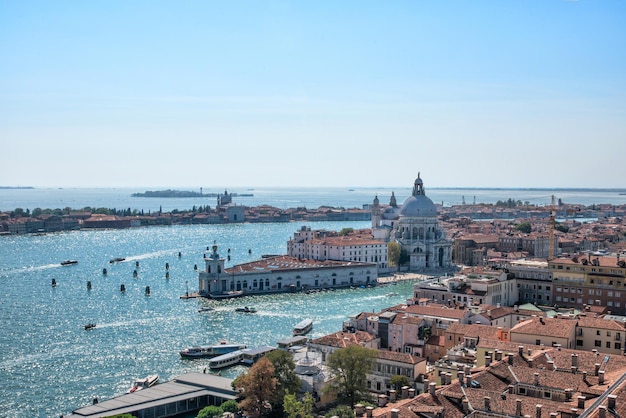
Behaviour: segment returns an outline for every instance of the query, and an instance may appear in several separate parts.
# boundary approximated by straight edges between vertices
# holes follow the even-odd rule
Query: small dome
[[[423,186],[423,182],[418,172],[418,176],[414,183],[413,191],[411,196],[405,200],[400,212],[400,216],[405,217],[437,217],[437,210],[432,200],[425,195],[425,191]]]

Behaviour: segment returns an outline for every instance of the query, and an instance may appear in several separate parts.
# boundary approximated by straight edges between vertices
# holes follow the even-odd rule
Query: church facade
[[[419,174],[413,185],[412,195],[406,199],[402,205],[398,206],[393,192],[388,206],[381,206],[377,195],[371,207],[372,231],[374,238],[390,242],[397,242],[409,256],[409,271],[421,271],[446,270],[453,267],[452,258],[452,241],[446,238],[445,231],[438,226],[437,208],[430,198],[426,196],[423,182]]]

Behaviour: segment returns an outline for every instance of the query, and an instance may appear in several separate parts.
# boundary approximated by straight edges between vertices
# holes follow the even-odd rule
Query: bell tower
[[[220,257],[217,251],[218,247],[217,245],[212,245],[212,253],[204,257],[205,265],[205,270],[199,274],[199,293],[202,295],[207,295],[213,292],[221,292],[222,289],[219,288],[221,276],[223,275],[224,269],[224,259]]]

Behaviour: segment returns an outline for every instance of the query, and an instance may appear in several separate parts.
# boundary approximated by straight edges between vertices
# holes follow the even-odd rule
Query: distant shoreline
[[[0,186],[0,189],[9,189],[13,190],[26,189],[35,189],[34,187],[30,186]]]
[[[163,198],[202,198],[206,197],[213,198],[223,195],[219,193],[204,193],[192,191],[176,190],[167,189],[169,190],[152,191],[148,191],[141,193],[132,193],[131,197]],[[253,197],[253,194],[249,193],[244,194],[230,193],[229,196],[238,197]]]

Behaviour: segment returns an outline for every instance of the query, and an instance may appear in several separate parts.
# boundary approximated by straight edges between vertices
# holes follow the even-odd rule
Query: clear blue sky
[[[594,0],[444,1],[212,1],[204,0],[44,1],[0,0],[0,185],[50,187],[133,186],[228,186],[410,186],[419,171],[429,187],[626,187],[626,2]]]

